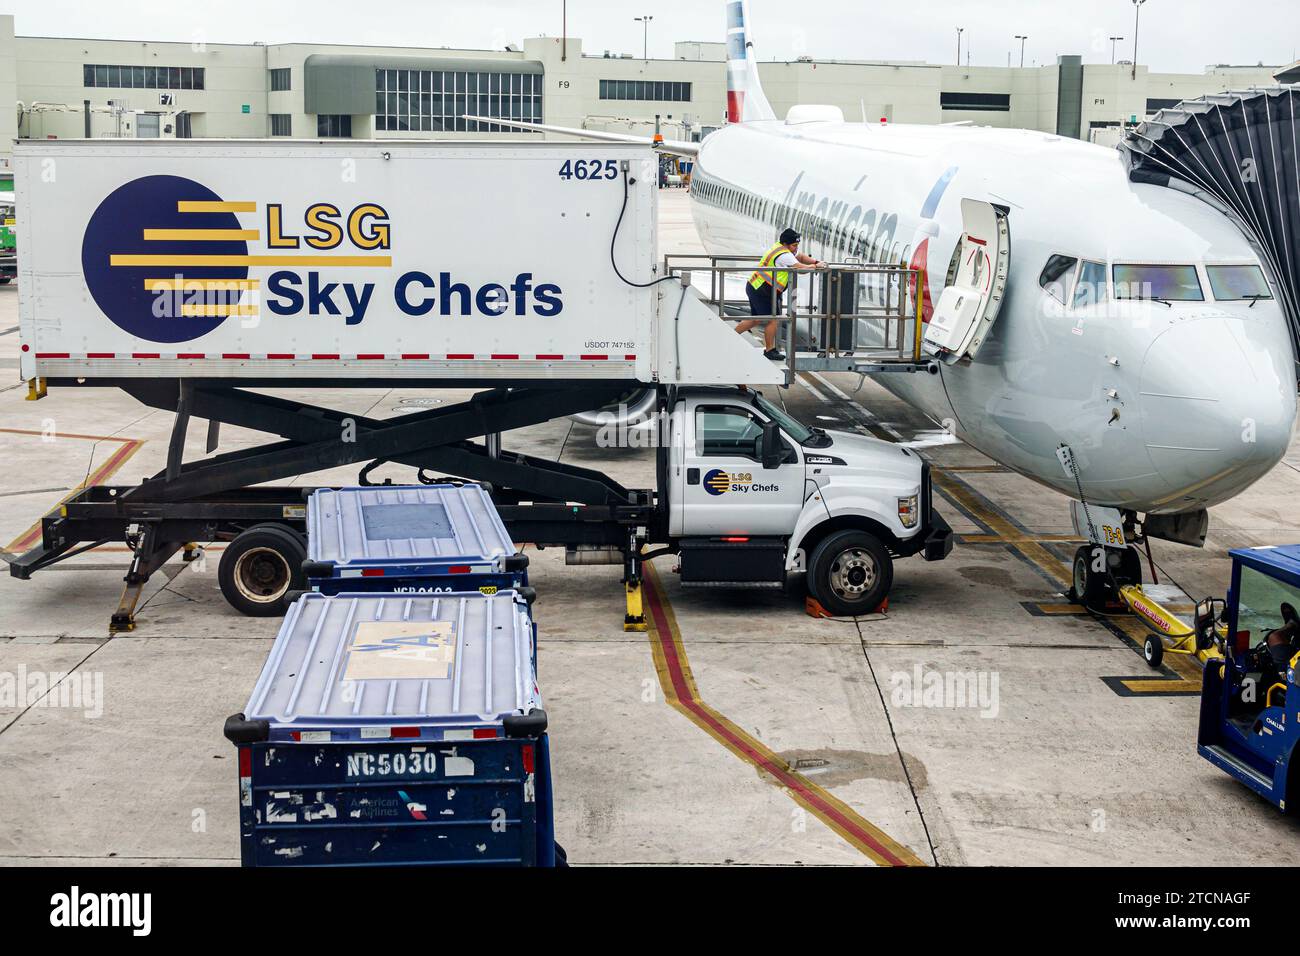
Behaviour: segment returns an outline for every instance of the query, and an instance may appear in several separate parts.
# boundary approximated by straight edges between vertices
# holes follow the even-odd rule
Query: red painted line
[[[448,360],[472,360],[476,357],[472,354],[449,354],[446,356]]]
[[[491,357],[494,360],[519,360],[519,354],[492,354]]]
[[[386,357],[382,354],[359,354],[355,357],[359,360],[382,360]]]
[[[976,237],[972,236],[968,234],[967,238],[971,241],[981,246],[987,245],[986,240],[980,239]]]
[[[593,355],[580,355],[581,360],[594,361],[603,361],[608,360],[609,356],[605,355],[591,354]]]
[[[86,358],[89,359],[112,359],[116,357],[116,353],[108,352],[97,352],[93,353],[87,353]]]
[[[636,354],[624,354],[624,361],[636,361]]]
[[[239,360],[249,360],[251,357],[249,353],[223,353],[221,357],[224,359]]]
[[[39,352],[34,356],[38,359],[66,359],[70,358],[70,353],[63,352],[59,353],[48,352],[44,353]]]
[[[717,720],[706,706],[695,697],[686,679],[669,624],[660,603],[656,585],[650,585],[644,590],[676,696],[680,703],[732,746],[743,753],[752,762],[817,809],[819,813],[832,820],[877,853],[891,865],[902,866],[908,865],[854,822],[846,817],[786,768],[770,760],[724,723]]]
[[[178,353],[176,357],[179,359],[205,359],[206,357],[205,353]]]
[[[161,358],[160,353],[148,353],[139,352],[135,353],[132,353],[132,358],[139,359],[157,359]]]
[[[404,360],[427,360],[430,358],[429,354],[411,353],[413,354],[404,354],[400,357]]]
[[[284,353],[272,353],[267,355],[267,360],[296,360],[296,354]]]
[[[337,360],[341,357],[337,354],[325,354],[312,354],[312,360]]]
[[[564,356],[560,354],[540,354],[535,356],[536,360],[549,361],[554,361],[563,360]]]

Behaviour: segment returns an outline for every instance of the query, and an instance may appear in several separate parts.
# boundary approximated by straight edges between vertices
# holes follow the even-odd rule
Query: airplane
[[[1120,152],[1054,134],[962,124],[937,126],[846,122],[837,106],[799,105],[777,120],[759,82],[745,0],[728,0],[728,123],[698,143],[653,139],[663,151],[695,158],[690,193],[696,229],[709,254],[760,256],[787,225],[803,234],[802,251],[829,262],[860,261],[922,268],[925,339],[939,374],[882,375],[876,381],[997,463],[1092,507],[1116,509],[1130,529],[1140,520],[1142,534],[1200,546],[1208,528],[1207,508],[1231,499],[1269,472],[1287,452],[1297,408],[1296,368],[1287,319],[1246,236],[1230,218],[1194,196],[1158,185],[1131,182]],[[608,141],[651,142],[644,137],[490,118],[492,123]]]

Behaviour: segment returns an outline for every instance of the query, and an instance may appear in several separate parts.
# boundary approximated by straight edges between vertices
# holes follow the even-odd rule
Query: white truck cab
[[[809,428],[753,390],[728,387],[692,387],[671,390],[666,401],[669,423],[663,483],[668,497],[668,534],[680,550],[682,584],[692,586],[782,587],[789,576],[805,571],[808,590],[830,613],[841,615],[868,613],[885,601],[892,583],[892,558],[920,553],[928,560],[941,560],[952,550],[952,530],[932,507],[928,463],[902,446],[851,433]]]

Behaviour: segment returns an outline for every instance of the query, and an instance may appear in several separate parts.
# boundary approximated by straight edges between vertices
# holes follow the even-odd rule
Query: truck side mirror
[[[784,457],[784,448],[781,438],[778,424],[774,421],[768,421],[763,424],[761,440],[761,452],[762,468],[767,469],[774,469],[780,466]]]

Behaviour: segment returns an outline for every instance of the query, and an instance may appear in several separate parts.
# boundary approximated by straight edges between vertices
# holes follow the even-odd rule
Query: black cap
[[[779,242],[784,245],[787,245],[799,242],[801,238],[799,233],[794,228],[786,228],[781,233],[779,237]]]

